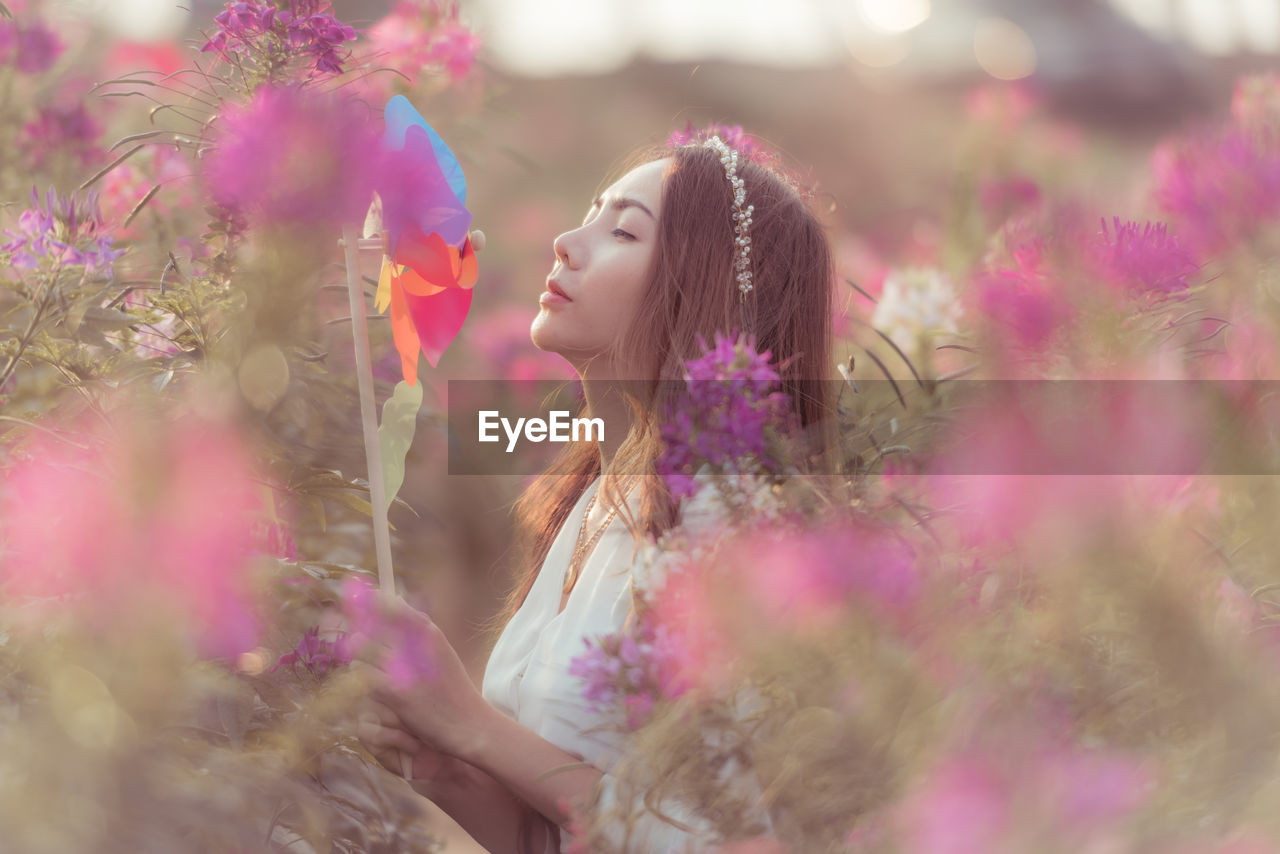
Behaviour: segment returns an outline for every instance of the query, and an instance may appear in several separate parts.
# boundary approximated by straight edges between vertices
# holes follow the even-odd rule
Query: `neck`
[[[601,418],[604,424],[603,439],[597,443],[599,448],[602,474],[608,472],[622,443],[629,434],[634,422],[634,417],[625,392],[628,384],[636,381],[620,380],[608,375],[600,376],[598,371],[580,373],[590,418]]]

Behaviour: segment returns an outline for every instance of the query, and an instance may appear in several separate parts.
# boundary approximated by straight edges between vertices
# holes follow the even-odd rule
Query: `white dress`
[[[632,609],[632,569],[636,561],[636,543],[620,516],[614,517],[592,550],[562,612],[558,613],[570,556],[575,547],[585,508],[601,484],[599,477],[584,492],[554,540],[526,600],[508,623],[487,661],[481,693],[491,705],[565,751],[593,765],[604,774],[601,807],[616,803],[613,793],[616,781],[609,772],[621,753],[615,719],[590,712],[582,695],[582,680],[569,674],[569,661],[585,652],[584,638],[620,632]],[[664,813],[702,831],[693,835],[653,815],[645,815],[631,832],[630,850],[667,854],[700,850],[717,843],[706,822],[664,802]],[[566,851],[574,838],[562,828],[560,852]],[[547,854],[555,854],[554,843],[548,843]]]

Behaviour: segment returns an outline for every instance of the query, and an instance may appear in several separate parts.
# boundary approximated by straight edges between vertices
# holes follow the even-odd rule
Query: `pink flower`
[[[1263,223],[1280,216],[1280,148],[1239,129],[1232,128],[1214,134],[1201,133],[1158,147],[1152,157],[1155,201],[1176,220],[1192,251],[1200,255],[1218,253],[1239,241],[1249,239]]]
[[[190,179],[193,174],[191,163],[184,154],[165,146],[152,146],[120,164],[107,173],[99,182],[104,220],[116,226],[120,238],[137,238],[152,217],[168,219],[195,206],[196,194]],[[127,228],[121,228],[124,221],[152,188],[158,184],[162,188],[148,201],[143,214],[135,218]]]
[[[346,579],[342,586],[342,611],[350,630],[349,655],[357,655],[362,647],[371,644],[383,647],[388,651],[381,664],[392,686],[398,690],[403,690],[423,681],[432,682],[438,674],[432,641],[423,623],[408,614],[391,617],[377,603],[378,591],[369,581],[354,576]]]
[[[461,24],[450,24],[437,29],[425,50],[425,64],[442,66],[447,70],[451,78],[456,81],[468,75],[475,64],[475,58],[480,46],[480,38],[472,31]]]
[[[713,122],[700,129],[695,129],[691,122],[687,122],[684,129],[672,132],[667,140],[666,145],[672,147],[700,144],[717,135],[730,147],[749,159],[757,162],[768,163],[775,159],[774,153],[761,142],[745,132],[740,125],[727,125]]]
[[[920,583],[911,549],[888,532],[869,525],[851,525],[794,534],[760,533],[733,543],[727,562],[737,568],[754,604],[768,623],[781,628],[821,630],[840,618],[846,608],[853,606],[893,625],[904,626],[918,595]]]
[[[383,165],[377,121],[356,103],[337,94],[317,94],[300,89],[262,87],[245,107],[231,108],[220,119],[215,134],[215,148],[204,157],[203,176],[212,198],[226,209],[260,223],[336,227],[343,223],[363,220]]]
[[[1003,222],[1012,216],[1035,206],[1041,201],[1042,195],[1038,185],[1030,179],[1018,176],[997,180],[984,180],[979,187],[979,201],[987,221],[994,224]]]
[[[124,76],[140,69],[155,71],[161,74],[171,74],[186,66],[187,57],[177,44],[165,42],[158,43],[119,41],[112,41],[104,66],[104,77]]]
[[[1256,132],[1263,132],[1280,130],[1280,75],[1273,73],[1262,73],[1242,77],[1238,79],[1234,88],[1231,106],[1231,113],[1236,124],[1242,128]]]
[[[70,105],[45,107],[40,109],[35,119],[23,126],[19,139],[22,146],[29,152],[33,166],[38,169],[52,156],[60,152],[71,155],[83,166],[101,152],[96,143],[103,130],[102,124],[87,113],[83,103],[78,102]]]
[[[1011,336],[1010,343],[1017,347],[1032,350],[1043,349],[1055,333],[1065,322],[1070,314],[1067,304],[1045,281],[1018,269],[1001,269],[982,273],[974,280],[981,314],[990,320],[1000,329]]]
[[[270,672],[274,672],[283,667],[289,667],[296,677],[299,664],[315,677],[322,678],[339,667],[350,663],[351,656],[347,634],[339,632],[333,640],[319,638],[319,627],[312,627],[306,631],[295,649],[280,657]]]
[[[992,738],[942,761],[900,805],[895,815],[903,850],[912,854],[982,854],[992,851],[1021,850],[1020,843],[1054,837],[1072,841],[1080,851],[1088,840],[1104,837],[1144,805],[1156,781],[1145,765],[1122,754],[1084,749],[1031,730],[1019,733],[1017,724],[1005,728],[1009,740],[997,745]]]
[[[1251,308],[1246,305],[1229,315],[1232,324],[1223,334],[1223,350],[1213,354],[1204,367],[1202,375],[1209,378],[1231,380],[1271,380],[1280,379],[1280,345],[1275,332],[1261,319],[1251,316]]]
[[[1030,87],[1023,83],[990,83],[974,89],[966,97],[966,110],[972,120],[992,125],[1003,131],[1012,131],[1021,125],[1037,106],[1037,98]]]
[[[53,30],[38,20],[26,26],[14,20],[0,20],[0,65],[12,62],[18,71],[29,74],[41,73],[49,69],[64,49]]]
[[[474,66],[481,41],[476,33],[460,22],[458,6],[453,3],[442,3],[437,0],[402,0],[381,20],[369,30],[370,43],[380,64],[406,74],[412,83],[426,66],[444,68],[454,82],[467,76]]]
[[[1191,253],[1180,245],[1177,238],[1169,235],[1166,224],[1146,222],[1141,228],[1136,222],[1121,222],[1119,217],[1113,217],[1113,228],[1109,230],[1104,218],[1101,223],[1101,233],[1092,245],[1093,262],[1100,274],[1116,288],[1131,293],[1165,296],[1186,291],[1190,285],[1188,279],[1200,268]]]
[[[907,798],[899,809],[905,851],[911,854],[988,854],[999,849],[999,841],[1011,819],[1010,793],[997,776],[978,760],[951,760],[933,772],[923,787]]]
[[[86,435],[66,434],[73,442],[42,438],[4,478],[0,498],[0,521],[7,550],[0,568],[0,590],[13,599],[52,599],[58,610],[71,610],[88,624],[108,633],[127,631],[141,615],[172,613],[178,625],[189,629],[204,654],[229,657],[256,646],[257,620],[249,590],[253,514],[259,507],[258,489],[238,437],[223,425],[188,418],[172,423],[117,423]]]
[[[1216,623],[1229,626],[1243,633],[1255,627],[1263,614],[1255,600],[1231,578],[1223,577],[1216,588],[1217,608],[1215,619]]]

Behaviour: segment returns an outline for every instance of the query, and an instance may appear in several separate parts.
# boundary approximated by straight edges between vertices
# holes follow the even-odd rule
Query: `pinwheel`
[[[386,249],[374,307],[381,313],[389,308],[395,346],[400,354],[405,382],[416,386],[419,350],[433,366],[458,333],[470,307],[477,266],[468,231],[471,217],[465,207],[466,183],[456,157],[404,96],[397,95],[388,102],[385,111],[386,128],[383,143],[387,158],[384,180],[378,188]]]
[[[472,218],[465,207],[466,185],[459,162],[440,138],[404,96],[394,96],[385,107],[385,130],[379,160],[375,167],[377,200],[373,210],[380,209],[381,240],[358,240],[354,226],[345,226],[343,238],[353,329],[379,584],[384,594],[395,595],[387,511],[403,481],[405,458],[412,440],[424,390],[417,380],[419,353],[424,353],[433,368],[459,331],[471,304],[471,289],[477,279],[477,265],[468,230]],[[384,405],[381,428],[377,423],[363,289],[359,280],[358,248],[386,247],[374,307],[380,312],[389,309],[394,341],[401,358],[404,379]],[[401,765],[406,777],[411,775],[411,758],[402,752]],[[372,223],[366,218],[366,237]]]
[[[472,218],[465,207],[466,184],[457,158],[405,97],[396,95],[385,106],[385,130],[375,171],[377,199],[364,229],[382,232],[378,240],[358,240],[353,224],[343,228],[347,273],[380,586],[386,593],[394,593],[387,511],[403,481],[405,460],[424,392],[417,380],[419,354],[424,352],[433,367],[458,333],[469,309],[478,269],[468,230]],[[381,428],[377,423],[363,289],[359,277],[358,248],[383,248],[384,258],[374,307],[381,313],[389,308],[395,345],[400,355],[404,378],[384,405]]]

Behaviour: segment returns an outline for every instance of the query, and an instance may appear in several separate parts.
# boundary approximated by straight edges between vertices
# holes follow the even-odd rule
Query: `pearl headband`
[[[751,242],[749,231],[752,221],[753,205],[747,205],[744,209],[745,195],[744,181],[737,175],[738,152],[727,145],[717,134],[704,141],[705,146],[715,149],[720,155],[720,160],[734,194],[734,210],[732,217],[735,224],[735,244],[737,251],[734,266],[739,289],[744,300],[753,287],[750,262]]]

